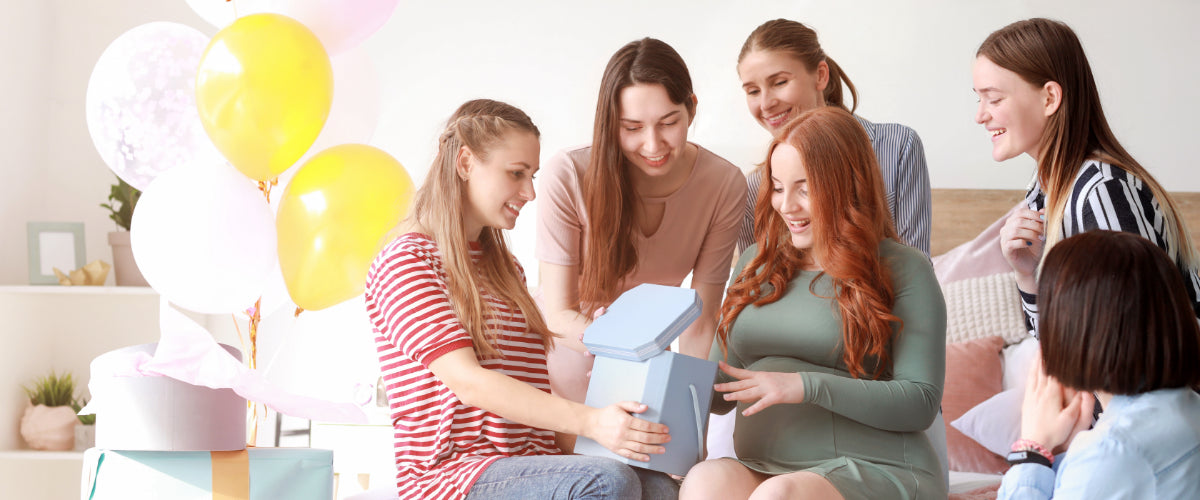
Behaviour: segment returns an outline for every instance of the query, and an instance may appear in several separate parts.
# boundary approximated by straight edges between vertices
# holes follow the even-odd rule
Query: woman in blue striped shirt
[[[810,109],[826,105],[837,106],[853,113],[857,104],[856,88],[837,63],[823,52],[816,34],[812,29],[796,21],[777,19],[762,24],[749,35],[739,54],[737,68],[749,110],[758,123],[774,135],[791,119]],[[931,210],[929,177],[923,147],[919,137],[911,128],[895,123],[873,123],[855,115],[856,120],[864,127],[871,142],[883,176],[888,206],[901,241],[929,255]],[[755,199],[747,196],[745,215],[738,242],[739,253],[753,242],[753,210]],[[755,171],[748,177],[749,193],[756,193],[761,180],[761,172]],[[843,84],[853,100],[848,107],[843,94]]]
[[[1015,271],[1030,334],[1037,334],[1036,273],[1044,252],[1061,240],[1089,230],[1101,229],[1131,232],[1150,240],[1165,251],[1179,268],[1194,312],[1200,318],[1200,279],[1196,273],[1200,260],[1185,224],[1178,217],[1177,205],[1155,179],[1118,143],[1105,118],[1091,69],[1077,36],[1065,23],[1036,18],[1013,23],[991,34],[979,48],[973,70],[974,87],[980,101],[976,119],[992,136],[994,160],[1003,161],[1024,153],[1037,160],[1036,182],[1026,196],[1026,208],[1014,211],[1001,230],[1001,250]]]

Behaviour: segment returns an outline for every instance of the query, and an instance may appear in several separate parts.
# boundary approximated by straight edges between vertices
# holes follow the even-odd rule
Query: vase
[[[84,451],[95,446],[95,425],[87,425],[80,423],[74,427],[74,451]]]
[[[149,286],[138,268],[132,252],[130,240],[130,231],[114,231],[108,233],[108,241],[112,248],[114,278],[117,286]]]
[[[74,428],[78,422],[75,411],[70,406],[62,406],[50,407],[43,405],[27,407],[20,423],[20,432],[22,437],[31,448],[36,450],[57,451],[68,451],[74,448],[75,432]]]

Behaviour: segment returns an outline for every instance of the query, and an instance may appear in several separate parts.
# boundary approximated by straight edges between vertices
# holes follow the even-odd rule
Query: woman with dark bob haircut
[[[1188,498],[1200,489],[1200,395],[1193,391],[1200,386],[1200,329],[1176,263],[1152,242],[1133,233],[1096,230],[1066,238],[1047,254],[1039,282],[1041,363],[1029,379],[1022,411],[1021,435],[1008,459],[1013,465],[1005,475],[998,498]],[[1090,431],[1093,404],[1098,401],[1106,409]],[[1049,451],[1070,444],[1065,456],[1056,461]]]

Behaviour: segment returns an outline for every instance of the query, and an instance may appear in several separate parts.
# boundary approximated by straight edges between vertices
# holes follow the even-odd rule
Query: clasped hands
[[[1031,440],[1047,448],[1055,454],[1063,452],[1078,433],[1089,428],[1093,422],[1094,396],[1086,391],[1078,391],[1064,386],[1058,381],[1045,373],[1039,357],[1035,362],[1027,381],[1025,394],[1022,406],[1021,438]]]

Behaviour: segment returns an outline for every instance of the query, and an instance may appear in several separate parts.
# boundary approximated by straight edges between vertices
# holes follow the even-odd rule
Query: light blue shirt
[[[1056,461],[1054,470],[1038,464],[1020,464],[1013,467],[1004,475],[998,499],[1170,499],[1195,498],[1200,490],[1200,395],[1187,388],[1159,390],[1132,396],[1114,396],[1093,429],[1078,434],[1062,461]]]

